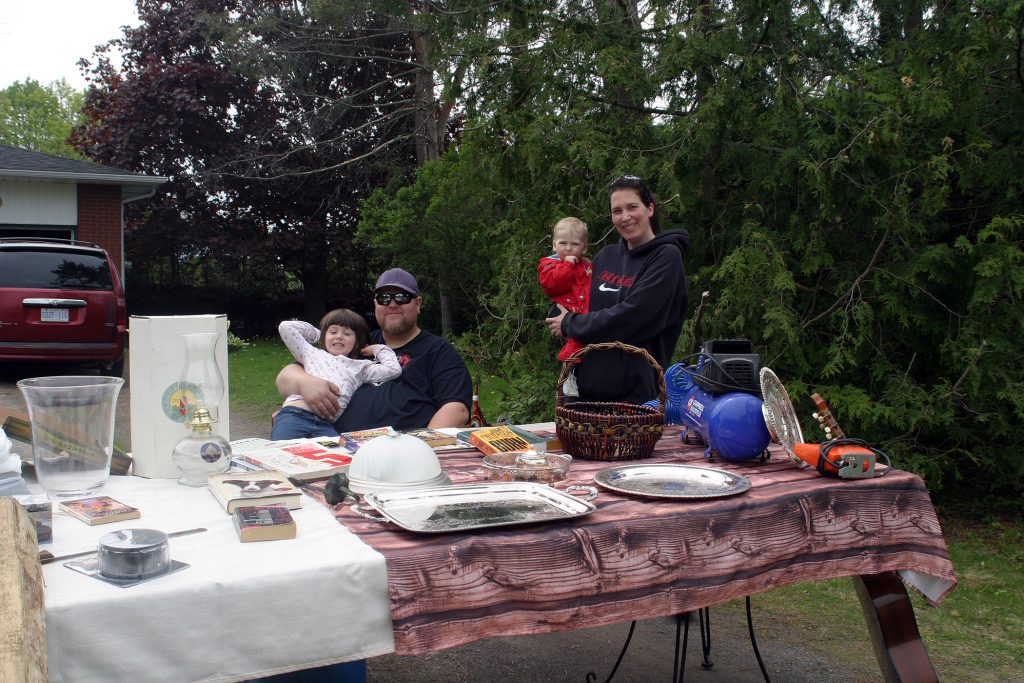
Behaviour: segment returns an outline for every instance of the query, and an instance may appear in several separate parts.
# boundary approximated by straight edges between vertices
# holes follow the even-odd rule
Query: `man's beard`
[[[405,334],[413,329],[414,323],[409,321],[404,317],[396,317],[385,318],[385,321],[381,324],[381,328],[384,334],[394,336],[400,336]]]

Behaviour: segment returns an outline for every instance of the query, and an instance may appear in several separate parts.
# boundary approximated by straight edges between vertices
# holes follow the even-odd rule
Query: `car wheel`
[[[100,373],[106,376],[123,377],[124,371],[124,356],[115,361],[103,364],[100,367]]]

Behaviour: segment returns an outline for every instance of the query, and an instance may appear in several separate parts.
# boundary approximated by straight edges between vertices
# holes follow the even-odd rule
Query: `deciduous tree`
[[[81,119],[80,111],[84,97],[82,93],[73,89],[63,78],[45,86],[32,79],[17,81],[0,91],[0,143],[31,150],[71,158],[84,158],[67,142],[73,128]]]
[[[154,0],[140,2],[141,25],[111,44],[122,50],[122,67],[115,67],[101,52],[89,71],[92,85],[87,101],[87,123],[79,130],[78,145],[92,157],[121,167],[172,177],[129,235],[129,251],[148,248],[175,264],[213,259],[243,287],[258,280],[282,283],[286,272],[295,275],[304,286],[306,319],[318,319],[326,306],[328,291],[361,291],[366,280],[365,261],[351,239],[361,198],[403,164],[401,144],[388,158],[373,156],[381,138],[375,122],[388,95],[387,62],[366,61],[359,53],[333,55],[296,47],[296,42],[321,40],[325,34],[370,48],[371,39],[356,26],[341,34],[321,24],[300,3],[270,2],[256,5],[228,0],[192,0],[171,6]],[[343,100],[349,107],[330,106]]]

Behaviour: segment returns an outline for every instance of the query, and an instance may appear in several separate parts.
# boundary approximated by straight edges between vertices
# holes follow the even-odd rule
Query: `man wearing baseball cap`
[[[371,335],[371,344],[384,343],[394,351],[403,369],[400,378],[377,385],[364,384],[356,392],[335,426],[341,433],[390,425],[399,430],[427,427],[458,427],[467,424],[472,400],[472,384],[468,370],[455,348],[447,340],[418,328],[418,320],[422,299],[416,278],[402,268],[391,268],[379,277],[374,288],[375,316],[380,328]],[[307,374],[301,365],[291,364],[282,369],[277,378],[277,388],[284,396],[300,394],[312,411],[328,420],[336,414],[338,389],[333,383]]]

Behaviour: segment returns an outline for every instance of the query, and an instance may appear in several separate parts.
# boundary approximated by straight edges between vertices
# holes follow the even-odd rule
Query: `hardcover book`
[[[265,541],[295,538],[297,532],[295,523],[287,507],[283,505],[259,505],[251,506],[247,505],[236,507],[232,514],[235,528],[241,542]]]
[[[60,508],[72,516],[85,522],[90,525],[95,525],[139,518],[141,514],[137,508],[127,505],[108,496],[98,496],[82,499],[59,502]]]
[[[551,451],[564,449],[555,429],[531,431],[518,426],[509,426],[515,431],[531,442],[536,450]]]
[[[302,439],[293,441],[271,442],[254,448],[235,451],[235,458],[265,470],[275,470],[298,481],[309,481],[327,478],[336,473],[344,470],[351,461],[350,449],[339,445],[334,439]]]
[[[235,509],[242,506],[283,504],[290,509],[301,508],[301,491],[281,473],[273,471],[256,471],[254,472],[230,472],[213,475],[209,478],[209,490],[228,513],[233,513]]]

